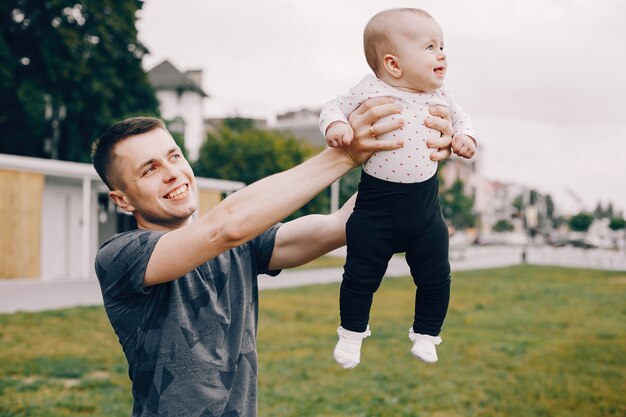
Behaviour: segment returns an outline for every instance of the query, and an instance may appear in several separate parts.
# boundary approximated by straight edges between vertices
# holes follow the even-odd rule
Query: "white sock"
[[[440,344],[442,341],[441,337],[415,333],[411,327],[409,333],[409,339],[414,343],[411,351],[414,356],[428,363],[435,363],[438,359],[436,350],[436,346]]]
[[[371,335],[369,327],[363,332],[355,332],[347,330],[340,326],[337,331],[339,339],[334,350],[334,358],[343,368],[347,369],[354,368],[360,361],[360,351],[363,339]]]

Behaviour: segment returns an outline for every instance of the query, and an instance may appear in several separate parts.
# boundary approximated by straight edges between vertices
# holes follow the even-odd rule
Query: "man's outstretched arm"
[[[144,285],[149,286],[173,280],[185,274],[194,268],[225,251],[240,245],[257,236],[301,207],[334,181],[354,167],[363,163],[375,151],[400,148],[401,143],[393,141],[378,141],[371,137],[357,133],[355,128],[355,139],[349,148],[339,149],[329,148],[299,165],[288,170],[260,180],[229,196],[209,212],[192,223],[164,235],[156,245],[148,264],[144,278]],[[369,126],[381,117],[400,112],[400,108],[389,99],[381,98],[364,108],[359,115],[356,125],[360,132],[369,131]],[[400,127],[401,122],[393,126],[390,130]]]

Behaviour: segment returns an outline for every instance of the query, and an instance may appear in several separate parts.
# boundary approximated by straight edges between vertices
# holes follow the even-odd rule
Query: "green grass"
[[[316,259],[306,264],[301,266],[293,269],[307,269],[322,268],[339,267],[343,267],[345,261],[345,257],[331,256],[323,256]]]
[[[362,362],[355,370],[345,371],[332,361],[338,317],[338,284],[266,291],[261,294],[259,341],[259,415],[264,417],[307,416],[463,417],[468,416],[570,417],[626,416],[626,401],[623,394],[626,380],[626,273],[525,266],[484,271],[454,273],[451,305],[442,335],[444,342],[438,349],[440,360],[435,366],[422,363],[412,358],[407,334],[412,318],[414,290],[410,278],[386,279],[376,295],[370,323],[374,334],[363,343]],[[80,308],[53,312],[0,315],[0,416],[121,416],[130,414],[131,396],[125,361],[102,308]]]

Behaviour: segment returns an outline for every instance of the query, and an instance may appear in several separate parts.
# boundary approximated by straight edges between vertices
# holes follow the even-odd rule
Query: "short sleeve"
[[[257,237],[250,242],[255,253],[257,270],[259,274],[267,274],[273,276],[278,275],[282,270],[268,271],[270,261],[274,250],[276,234],[282,223],[279,223]]]
[[[143,281],[148,262],[159,239],[165,232],[141,230],[136,230],[115,236],[101,246],[96,257],[96,273],[99,280],[105,302],[109,300],[132,295],[142,295],[150,292],[150,288],[144,288]]]

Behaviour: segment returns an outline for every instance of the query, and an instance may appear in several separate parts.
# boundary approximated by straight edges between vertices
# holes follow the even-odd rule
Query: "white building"
[[[209,96],[201,89],[202,77],[202,70],[181,72],[171,63],[166,60],[149,70],[147,74],[150,82],[156,93],[162,118],[167,121],[169,130],[183,134],[185,139],[185,147],[191,161],[197,160],[200,148],[205,138],[203,108],[203,99]]]
[[[43,280],[90,279],[95,277],[94,265],[95,255],[100,244],[116,233],[134,228],[134,217],[117,210],[108,197],[108,190],[90,164],[0,154],[0,194],[3,198],[0,204],[0,278],[34,278]],[[242,182],[196,178],[199,201],[199,215],[217,205],[223,195],[244,187]]]

